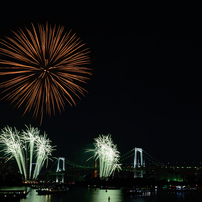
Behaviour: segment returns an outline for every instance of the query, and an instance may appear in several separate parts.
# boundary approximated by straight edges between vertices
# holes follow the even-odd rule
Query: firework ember
[[[70,32],[66,33],[63,26],[52,26],[47,22],[45,26],[40,24],[36,27],[32,24],[31,29],[25,28],[25,30],[20,29],[16,32],[13,32],[14,37],[6,37],[0,40],[0,65],[0,75],[1,77],[0,88],[2,88],[3,99],[9,100],[11,103],[15,103],[15,107],[25,106],[24,114],[32,109],[34,117],[40,116],[40,123],[42,123],[44,112],[50,116],[56,112],[56,107],[60,113],[64,108],[66,100],[71,106],[76,104],[74,97],[84,96],[86,91],[84,88],[82,83],[86,83],[92,73],[90,68],[86,66],[90,63],[89,54],[89,49],[85,48],[85,44],[74,34]]]

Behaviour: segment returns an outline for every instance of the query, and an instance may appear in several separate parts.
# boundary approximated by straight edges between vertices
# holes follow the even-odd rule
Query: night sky
[[[17,109],[5,101],[0,101],[0,129],[7,125],[21,129],[25,129],[25,124],[31,124],[35,127],[39,127],[42,132],[46,131],[53,145],[57,145],[57,150],[52,155],[60,156],[77,163],[85,161],[85,149],[92,147],[93,139],[100,134],[110,134],[122,155],[135,147],[142,148],[161,162],[185,162],[189,163],[201,161],[202,127],[202,82],[201,77],[202,55],[202,41],[201,16],[197,9],[197,5],[192,8],[188,5],[141,5],[129,4],[109,5],[101,2],[96,5],[74,3],[66,4],[56,1],[50,5],[50,3],[42,5],[34,1],[28,5],[21,4],[17,1],[3,1],[0,6],[0,38],[10,34],[10,30],[15,30],[21,27],[30,26],[30,22],[37,23],[51,22],[64,25],[66,31],[73,30],[87,45],[91,51],[91,66],[94,75],[85,87],[89,92],[80,100],[76,98],[77,107],[70,107],[67,102],[65,111],[53,117],[45,117],[41,126],[39,119],[33,119],[31,112],[22,117],[23,109]]]

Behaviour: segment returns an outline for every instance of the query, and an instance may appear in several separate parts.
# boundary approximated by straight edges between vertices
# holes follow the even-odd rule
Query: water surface
[[[20,202],[201,202],[202,200],[202,192],[183,192],[169,193],[165,191],[161,190],[153,192],[151,196],[127,196],[123,195],[121,189],[113,190],[107,190],[96,188],[97,189],[91,188],[84,188],[76,187],[64,194],[46,195],[38,195],[38,194],[35,189],[31,189],[29,193],[25,199],[20,199]],[[11,187],[13,188],[8,188],[11,189],[19,189],[19,187]],[[21,187],[22,189],[27,187]]]

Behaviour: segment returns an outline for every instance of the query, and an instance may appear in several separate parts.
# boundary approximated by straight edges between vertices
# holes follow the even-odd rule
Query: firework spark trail
[[[50,156],[52,151],[54,150],[52,146],[50,144],[51,142],[48,138],[47,140],[47,136],[44,132],[44,136],[40,136],[37,140],[36,145],[36,155],[37,157],[35,171],[34,169],[33,179],[36,179],[40,172],[40,171],[44,164],[47,159],[48,161],[49,156]]]
[[[99,159],[99,174],[101,179],[106,179],[113,174],[113,172],[117,169],[121,169],[121,164],[119,164],[119,160],[120,156],[116,145],[114,145],[112,140],[111,135],[103,136],[105,135],[99,135],[99,137],[94,139],[95,140],[94,147],[95,145],[95,149],[91,150],[93,149],[86,150],[89,151],[94,151],[94,156],[95,160]]]
[[[2,56],[0,59],[0,75],[3,79],[0,83],[0,88],[3,88],[4,99],[8,100],[15,103],[15,106],[20,107],[24,102],[25,106],[24,114],[32,109],[34,118],[40,115],[42,123],[44,111],[50,116],[55,113],[56,107],[61,112],[64,108],[66,100],[71,106],[76,104],[74,100],[73,95],[80,98],[80,95],[84,96],[84,92],[88,92],[80,85],[86,82],[92,74],[90,68],[86,67],[86,65],[90,64],[89,51],[78,37],[70,32],[66,33],[63,26],[52,26],[46,22],[46,26],[39,24],[36,28],[32,23],[32,29],[25,28],[24,32],[21,28],[17,32],[13,32],[14,37],[8,37],[0,40],[0,53]]]
[[[14,157],[15,158],[19,168],[21,174],[25,176],[24,177],[25,181],[27,178],[26,170],[26,166],[25,157],[23,149],[25,148],[21,140],[20,139],[19,133],[16,128],[12,129],[12,128],[8,126],[1,130],[0,143],[6,146],[6,150],[5,148],[4,150],[6,154],[6,155],[10,156],[10,158]]]
[[[28,126],[30,127],[26,126],[27,129],[24,131],[23,129],[22,134],[23,134],[22,139],[26,142],[24,143],[28,143],[29,145],[30,156],[29,159],[30,157],[29,170],[29,179],[31,179],[32,164],[33,160],[33,155],[35,140],[36,142],[39,137],[40,131],[38,128],[34,128],[30,126],[32,125]]]
[[[49,157],[53,154],[50,153],[54,150],[50,143],[52,142],[48,139],[46,134],[44,132],[44,136],[40,136],[39,134],[40,132],[38,128],[34,128],[30,126],[26,126],[26,130],[22,130],[22,133],[18,132],[16,128],[12,129],[12,128],[8,126],[1,130],[0,139],[0,144],[4,147],[6,147],[2,150],[5,152],[6,156],[9,156],[9,159],[13,157],[15,158],[21,174],[22,174],[25,181],[27,180],[27,171],[26,173],[27,159],[25,153],[29,152],[29,168],[28,166],[29,172],[29,180],[38,178],[37,177],[46,160],[48,164],[48,161]],[[36,158],[36,164],[34,172],[33,177],[31,176],[33,159],[34,155]]]

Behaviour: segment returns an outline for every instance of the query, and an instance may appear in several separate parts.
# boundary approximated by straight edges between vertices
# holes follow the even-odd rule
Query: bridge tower
[[[58,157],[57,165],[56,174],[57,172],[56,178],[56,182],[60,181],[59,180],[59,175],[63,176],[62,177],[62,183],[64,183],[64,178],[65,164],[65,158],[63,157]],[[61,166],[61,164],[62,165],[62,169]],[[62,161],[62,164],[61,163]]]
[[[39,164],[37,163],[32,163],[30,167],[29,178],[31,179],[32,170],[35,170],[34,171],[32,178],[35,179],[38,177],[39,173]],[[34,167],[36,168],[32,169],[34,164],[36,166]]]
[[[139,148],[135,147],[134,163],[134,168],[138,167],[142,167],[143,165],[143,153],[142,148]],[[139,156],[138,154],[139,152]]]
[[[143,175],[143,167],[145,167],[145,163],[143,161],[143,152],[142,148],[139,148],[135,147],[134,162],[134,171],[135,169],[134,175],[135,179],[137,177],[141,177],[142,179]]]
[[[97,164],[97,160],[96,159],[95,164],[94,177],[97,178],[98,176]]]

